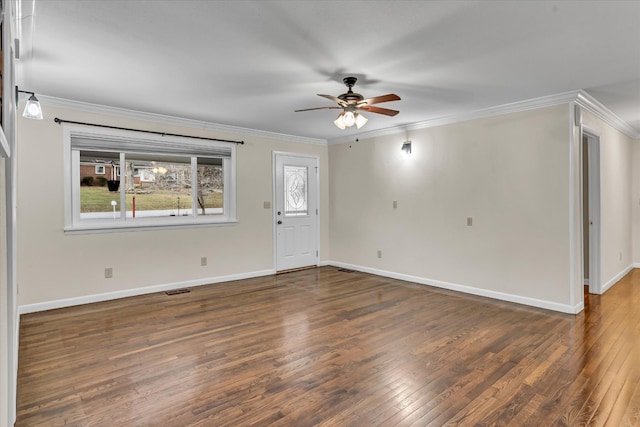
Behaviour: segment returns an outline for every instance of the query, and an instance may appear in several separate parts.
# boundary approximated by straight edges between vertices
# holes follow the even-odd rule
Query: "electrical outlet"
[[[271,202],[269,201],[264,201],[263,204],[264,209],[271,209]]]
[[[113,276],[113,269],[110,267],[104,269],[104,277],[107,278],[112,278]]]
[[[207,257],[201,257],[201,266],[207,266]]]
[[[382,250],[378,250],[377,253],[377,258],[382,258]]]
[[[473,224],[473,218],[471,217],[467,217],[467,218],[466,222],[467,226],[472,226]]]

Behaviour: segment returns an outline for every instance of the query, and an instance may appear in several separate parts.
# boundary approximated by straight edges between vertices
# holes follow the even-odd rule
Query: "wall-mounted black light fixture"
[[[19,90],[16,85],[16,102],[18,102],[19,93],[26,93],[31,95],[27,101],[23,114],[23,117],[31,119],[43,120],[43,116],[42,109],[38,100],[34,93],[34,92]]]
[[[411,141],[405,141],[402,146],[401,149],[404,155],[409,156],[411,155],[412,149],[412,145]]]

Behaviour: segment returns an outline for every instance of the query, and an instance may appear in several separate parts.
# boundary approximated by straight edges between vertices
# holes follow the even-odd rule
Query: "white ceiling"
[[[22,1],[21,57],[16,66],[19,88],[48,96],[305,137],[330,140],[359,133],[355,127],[340,131],[333,125],[336,109],[293,113],[296,109],[333,105],[315,94],[337,95],[346,91],[341,78],[352,74],[360,79],[355,89],[366,98],[396,92],[403,100],[379,105],[401,111],[395,118],[368,113],[369,122],[361,131],[384,129],[574,90],[585,90],[640,133],[640,1],[321,1],[63,0]]]

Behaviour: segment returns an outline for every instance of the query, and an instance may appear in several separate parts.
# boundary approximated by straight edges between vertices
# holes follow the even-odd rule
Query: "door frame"
[[[278,273],[277,246],[277,229],[276,224],[277,220],[276,193],[276,160],[278,156],[283,156],[296,157],[315,160],[317,169],[315,195],[316,195],[316,204],[318,212],[315,217],[316,225],[316,250],[318,255],[316,258],[316,266],[320,265],[320,250],[321,246],[320,241],[320,217],[321,213],[320,196],[320,160],[319,156],[292,152],[276,151],[272,151],[272,200],[271,204],[272,208],[272,230],[273,252],[273,272]]]
[[[583,238],[581,252],[584,260],[584,249],[588,244],[589,254],[589,294],[601,294],[601,205],[600,170],[600,137],[594,130],[582,125],[580,131],[580,144],[582,156],[584,156],[583,147],[584,147],[583,140],[587,138],[588,158],[588,193],[589,199],[588,203],[589,217],[591,224],[589,228],[589,241],[585,242]],[[581,203],[581,223],[584,223],[584,212]],[[584,285],[584,269],[582,269],[581,276]],[[582,172],[581,176],[585,176]]]

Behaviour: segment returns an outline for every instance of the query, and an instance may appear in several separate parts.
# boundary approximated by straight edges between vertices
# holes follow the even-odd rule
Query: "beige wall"
[[[603,286],[611,285],[632,265],[634,260],[632,230],[632,166],[633,140],[596,117],[588,111],[584,111],[582,117],[582,123],[589,130],[593,131],[600,139],[600,181],[601,231],[601,282]]]
[[[20,306],[168,284],[271,270],[273,266],[272,210],[263,208],[263,201],[272,201],[272,150],[319,155],[320,171],[320,261],[328,259],[329,248],[328,181],[327,146],[304,144],[252,136],[192,129],[52,107],[44,105],[47,118],[42,121],[19,119],[18,164],[18,301]],[[237,214],[239,222],[231,225],[151,231],[132,231],[98,234],[67,235],[63,231],[64,222],[63,155],[62,126],[53,122],[53,117],[117,126],[228,139],[241,139],[246,141],[237,151]],[[113,267],[113,279],[104,279],[104,267]],[[205,255],[209,264],[201,268],[199,259]],[[44,185],[42,175],[49,177]]]
[[[631,143],[632,169],[632,185],[631,204],[632,226],[632,243],[633,261],[636,268],[640,267],[640,140],[635,140]]]
[[[341,263],[469,287],[474,289],[567,306],[571,304],[570,289],[569,137],[571,128],[568,105],[556,106],[414,131],[408,137],[413,143],[413,156],[404,159],[399,148],[406,134],[385,136],[329,147],[331,230],[331,259]],[[466,226],[466,217],[473,217],[473,227]],[[392,208],[394,199],[399,203],[397,209]],[[377,258],[377,250],[382,250],[382,259]]]
[[[273,268],[272,212],[262,206],[272,198],[271,156],[273,150],[319,155],[321,170],[321,262],[333,261],[384,273],[396,273],[436,284],[462,286],[474,293],[522,297],[529,303],[563,310],[580,302],[581,288],[571,289],[571,272],[579,276],[581,261],[577,260],[572,271],[570,256],[570,108],[566,104],[419,130],[327,147],[238,134],[199,130],[47,106],[47,120],[39,122],[20,119],[18,194],[18,301],[21,306],[163,285],[268,271]],[[71,120],[243,140],[247,143],[239,147],[237,160],[238,224],[200,228],[73,235],[64,235],[62,127],[51,120],[56,116]],[[632,155],[640,159],[640,149],[627,137],[585,112],[584,123],[601,136],[603,228],[602,233],[602,283],[616,276],[640,256],[640,226],[633,228],[637,239],[632,238],[632,209],[640,209],[640,184],[632,186],[632,176],[640,176],[640,168],[632,168]],[[413,141],[413,156],[402,157],[399,146],[407,137]],[[41,173],[58,170],[43,191]],[[104,267],[113,267],[114,278],[104,279]],[[631,203],[631,192],[637,193],[638,207]],[[208,256],[208,266],[200,267],[199,259]],[[473,217],[473,227],[466,226],[466,217]],[[580,173],[577,162],[573,174]]]

